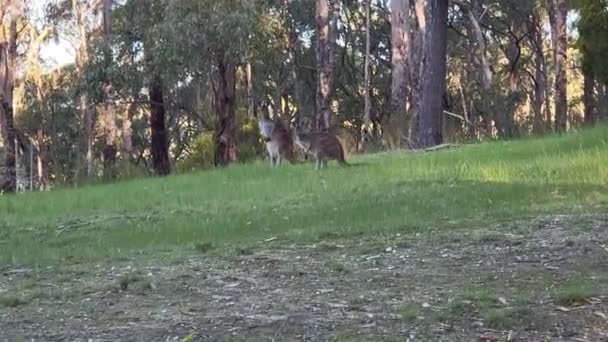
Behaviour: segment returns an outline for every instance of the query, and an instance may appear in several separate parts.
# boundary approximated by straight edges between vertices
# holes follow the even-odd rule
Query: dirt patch
[[[508,341],[608,341],[608,220],[596,217],[577,220],[558,216],[535,221],[530,233],[509,234],[501,231],[455,234],[443,239],[394,235],[371,239],[322,241],[313,245],[286,245],[283,241],[262,242],[242,255],[221,256],[211,253],[178,258],[164,255],[153,259],[122,261],[109,265],[77,265],[38,269],[6,269],[0,278],[0,323],[0,341],[220,341],[372,341]]]

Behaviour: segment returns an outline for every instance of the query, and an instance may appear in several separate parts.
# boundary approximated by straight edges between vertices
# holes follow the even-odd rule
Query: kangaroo
[[[265,142],[267,151],[270,158],[271,166],[278,167],[284,158],[293,164],[294,163],[293,146],[293,140],[289,130],[283,122],[271,120],[266,118],[263,118],[258,121],[258,125]]]
[[[335,160],[342,166],[349,166],[344,157],[344,149],[338,138],[333,134],[324,132],[314,133],[304,133],[296,129],[294,133],[294,142],[307,154],[311,155],[315,161],[315,170],[319,170],[321,163],[325,166],[327,166],[327,160]]]

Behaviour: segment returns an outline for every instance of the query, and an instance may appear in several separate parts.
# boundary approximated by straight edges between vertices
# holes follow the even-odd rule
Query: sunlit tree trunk
[[[410,0],[395,0],[391,2],[391,62],[392,66],[391,75],[391,116],[398,118],[405,118],[406,114],[408,77],[409,75],[407,70],[410,35],[410,17],[409,19],[410,4]],[[395,120],[398,122],[403,122],[403,120]]]
[[[566,131],[568,122],[567,83],[567,31],[566,22],[568,11],[568,5],[566,0],[546,0],[546,4],[551,26],[551,33],[553,44],[553,48],[555,75],[555,131],[562,132]]]
[[[317,65],[316,116],[316,129],[320,131],[327,130],[330,126],[330,104],[333,81],[334,64],[335,64],[334,48],[336,36],[336,23],[338,19],[340,9],[338,0],[335,0],[333,10],[333,21],[330,21],[329,0],[316,0],[316,27],[317,43],[316,47]]]
[[[544,123],[546,117],[543,113],[547,110],[544,106],[545,102],[547,85],[547,73],[546,60],[544,54],[542,30],[542,19],[538,9],[535,9],[531,18],[531,31],[528,37],[534,57],[534,87],[532,105],[534,115],[533,124],[533,130],[535,134],[539,134],[543,132],[545,127]]]
[[[90,105],[88,95],[86,89],[80,89],[79,107],[80,113],[80,118],[82,129],[82,143],[81,148],[84,150],[78,154],[78,159],[76,169],[76,176],[79,177],[81,170],[81,155],[84,154],[85,160],[85,173],[87,177],[91,177],[93,172],[93,142],[94,136],[93,131],[94,125],[93,114],[93,110]],[[83,4],[77,0],[72,0],[72,9],[76,22],[76,27],[79,43],[76,53],[75,60],[76,71],[79,79],[85,79],[84,68],[89,59],[88,52],[88,37],[86,23],[87,9],[87,5]]]
[[[411,0],[410,4],[410,8],[415,25],[411,31],[411,46],[409,74],[411,106],[411,113],[408,136],[415,146],[415,141],[418,137],[419,127],[419,116],[421,108],[421,81],[425,62],[424,53],[425,55],[426,21],[427,16],[425,0]]]
[[[2,30],[2,36],[0,36],[0,123],[3,145],[5,151],[4,162],[4,168],[2,176],[2,181],[0,185],[2,193],[15,193],[17,183],[16,170],[16,152],[13,104],[13,92],[14,88],[17,58],[17,23],[21,15],[21,4],[18,2],[10,5],[10,17],[8,21],[8,30]],[[0,9],[1,18],[5,18],[8,8]],[[4,25],[4,21],[0,18],[0,26]]]
[[[235,94],[236,86],[236,68],[234,64],[226,63],[222,59],[217,64],[213,79],[214,102],[216,115],[215,123],[214,146],[214,166],[226,166],[237,161],[237,132],[235,112],[235,106],[236,98]]]
[[[111,174],[116,161],[117,150],[115,145],[117,128],[116,127],[115,107],[113,103],[113,86],[111,78],[111,70],[113,62],[112,49],[112,10],[113,0],[103,0],[103,21],[104,43],[104,52],[105,66],[109,75],[105,81],[103,87],[105,97],[104,106],[104,137],[105,143],[103,151],[104,167],[104,175],[107,176]]]

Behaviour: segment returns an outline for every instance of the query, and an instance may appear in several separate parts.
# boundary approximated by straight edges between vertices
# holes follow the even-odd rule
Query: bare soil
[[[441,235],[391,235],[343,239],[332,236],[309,246],[279,240],[265,241],[228,253],[217,250],[178,256],[166,253],[98,264],[77,264],[35,269],[0,268],[0,341],[510,341],[608,341],[608,217],[573,218],[564,216],[554,216],[521,223],[522,229],[515,223],[481,232],[453,232]]]

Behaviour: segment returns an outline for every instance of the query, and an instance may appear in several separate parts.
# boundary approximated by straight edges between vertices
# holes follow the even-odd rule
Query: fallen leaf
[[[596,311],[595,310],[594,314],[604,319],[608,319],[608,316],[602,312]]]
[[[333,289],[319,289],[318,291],[317,289],[317,294],[323,294],[330,293],[336,291]]]
[[[188,342],[193,341],[193,334],[191,333],[183,337],[180,341],[181,342]]]
[[[557,310],[563,312],[570,312],[571,310],[565,307],[561,306],[557,306],[556,309]]]

